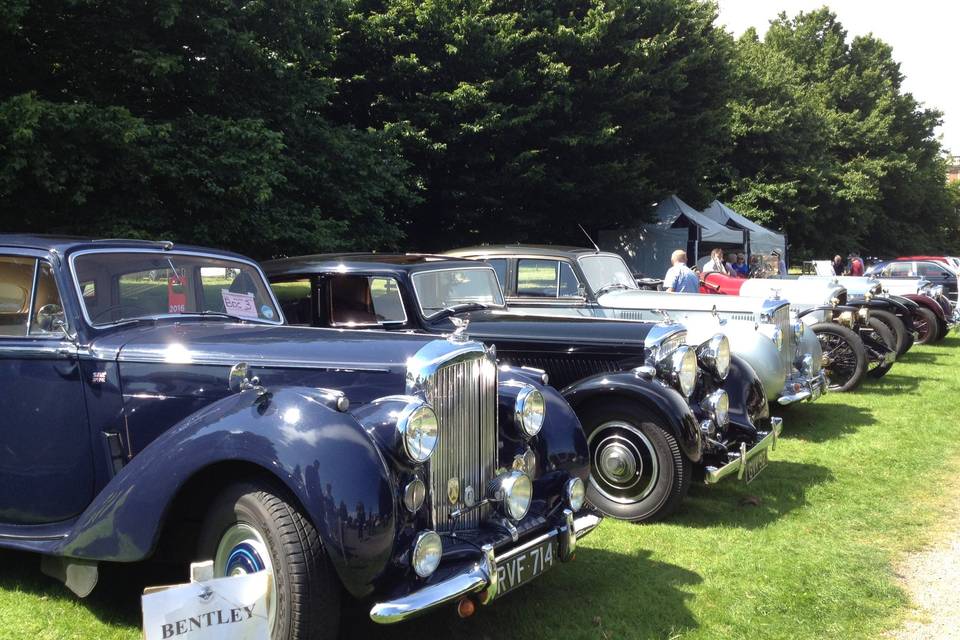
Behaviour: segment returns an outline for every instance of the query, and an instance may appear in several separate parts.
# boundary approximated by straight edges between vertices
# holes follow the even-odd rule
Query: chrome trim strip
[[[0,539],[19,540],[25,541],[29,540],[38,541],[52,541],[66,539],[70,535],[66,533],[62,534],[36,535],[26,535],[16,534],[0,533]]]
[[[54,357],[61,358],[76,357],[79,353],[77,346],[67,341],[59,341],[54,345],[48,340],[44,340],[36,336],[27,336],[31,339],[43,342],[45,344],[29,345],[15,345],[6,344],[0,341],[0,359],[19,358],[45,358]],[[24,337],[12,338],[18,340],[24,340]],[[4,336],[3,340],[9,338]]]
[[[37,297],[37,290],[39,275],[39,259],[34,259],[34,271],[32,281],[32,288],[30,293],[30,297],[26,329],[26,335],[30,335],[30,330],[32,325],[33,315],[33,310],[36,305]]]
[[[497,564],[506,561],[518,554],[561,534],[561,529],[566,529],[568,525],[556,528],[498,557],[494,556],[492,548],[486,545],[481,552],[481,557],[471,566],[443,581],[422,588],[406,596],[392,600],[374,604],[369,614],[372,621],[379,624],[392,624],[404,621],[437,607],[457,600],[465,596],[487,590],[498,590],[497,579]],[[598,515],[586,514],[572,520],[576,538],[580,538],[596,528],[600,521]],[[496,596],[495,592],[486,599],[487,603]]]
[[[342,363],[290,360],[251,360],[247,363],[252,367],[263,368],[284,368],[352,372],[365,372],[386,373],[390,371],[389,367],[344,367]],[[119,362],[153,364],[184,364],[180,362],[171,363],[161,355],[126,354],[122,350],[115,361]],[[188,363],[194,365],[223,366],[234,366],[237,362],[237,358],[198,358],[192,357]]]
[[[707,467],[705,471],[705,484],[714,484],[733,474],[737,474],[738,478],[742,478],[742,474],[745,469],[745,462],[749,461],[762,451],[775,448],[776,441],[782,432],[782,419],[777,417],[771,417],[772,430],[752,448],[746,451],[736,459],[719,468],[713,467]]]
[[[207,252],[187,250],[165,250],[161,248],[124,248],[116,247],[112,248],[85,249],[71,253],[69,257],[70,271],[82,314],[89,327],[99,330],[130,322],[131,318],[108,324],[94,324],[88,314],[86,306],[83,301],[82,289],[76,272],[75,261],[77,257],[95,253],[146,253],[167,256],[179,255],[197,257],[204,257],[219,260],[237,262],[251,267],[259,274],[277,314],[277,320],[251,319],[244,319],[250,322],[273,325],[283,325],[285,321],[281,307],[269,282],[258,263],[246,258]],[[159,316],[144,316],[144,318],[151,319]],[[176,317],[182,314],[172,314]]]

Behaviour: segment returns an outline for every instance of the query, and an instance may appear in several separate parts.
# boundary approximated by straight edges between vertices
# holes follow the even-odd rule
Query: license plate
[[[498,590],[498,596],[511,591],[537,577],[558,562],[558,543],[555,538],[546,541],[522,553],[507,560],[499,561],[497,568],[499,585]]]
[[[750,458],[746,463],[744,473],[744,480],[747,485],[754,480],[768,465],[768,459],[767,450],[763,449],[757,453],[754,457]]]

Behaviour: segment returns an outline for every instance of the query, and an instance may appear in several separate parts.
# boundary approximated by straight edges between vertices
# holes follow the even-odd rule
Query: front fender
[[[726,334],[730,342],[732,354],[741,358],[750,366],[761,382],[769,400],[774,401],[781,395],[786,381],[787,373],[784,369],[779,350],[771,339],[757,331],[750,332],[730,332]]]
[[[676,439],[684,455],[694,462],[699,462],[703,452],[702,436],[696,419],[686,400],[679,392],[656,379],[648,379],[632,372],[620,372],[594,375],[577,381],[561,390],[562,395],[575,411],[589,401],[602,398],[622,397],[636,401],[655,410],[664,418],[664,425]]]
[[[729,373],[720,387],[727,392],[729,400],[730,429],[737,429],[737,439],[753,441],[757,434],[757,430],[769,430],[769,408],[766,391],[761,380],[749,364],[741,358],[732,356]]]
[[[904,297],[932,311],[940,321],[946,321],[946,315],[941,305],[937,301],[930,297],[922,294],[905,294]]]
[[[130,461],[109,483],[80,518],[58,550],[57,555],[93,560],[124,562],[139,561],[149,556],[155,547],[166,515],[181,488],[195,475],[217,463],[227,461],[254,464],[286,486],[298,500],[313,523],[346,590],[357,597],[369,594],[373,580],[389,562],[395,535],[395,492],[383,456],[352,415],[329,408],[313,388],[288,387],[274,390],[268,401],[259,402],[254,391],[230,395],[208,406],[170,428]],[[358,542],[357,525],[363,526],[363,543]]]

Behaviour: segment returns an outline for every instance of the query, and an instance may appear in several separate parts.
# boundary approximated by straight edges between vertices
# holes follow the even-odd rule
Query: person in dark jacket
[[[836,276],[840,276],[844,275],[844,261],[840,255],[835,255],[832,263],[832,267],[834,272]]]

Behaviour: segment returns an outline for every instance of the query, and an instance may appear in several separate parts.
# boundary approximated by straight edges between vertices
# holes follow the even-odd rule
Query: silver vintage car
[[[659,320],[665,317],[682,323],[687,328],[690,345],[719,332],[728,337],[732,352],[746,360],[762,380],[769,400],[785,405],[804,400],[816,400],[827,388],[827,379],[821,368],[822,354],[818,340],[802,323],[792,321],[787,300],[760,300],[692,294],[675,294],[640,289],[623,259],[617,254],[590,249],[550,246],[508,245],[478,247],[453,251],[450,255],[486,260],[497,272],[511,309],[518,312],[568,316],[598,317],[642,321]]]

